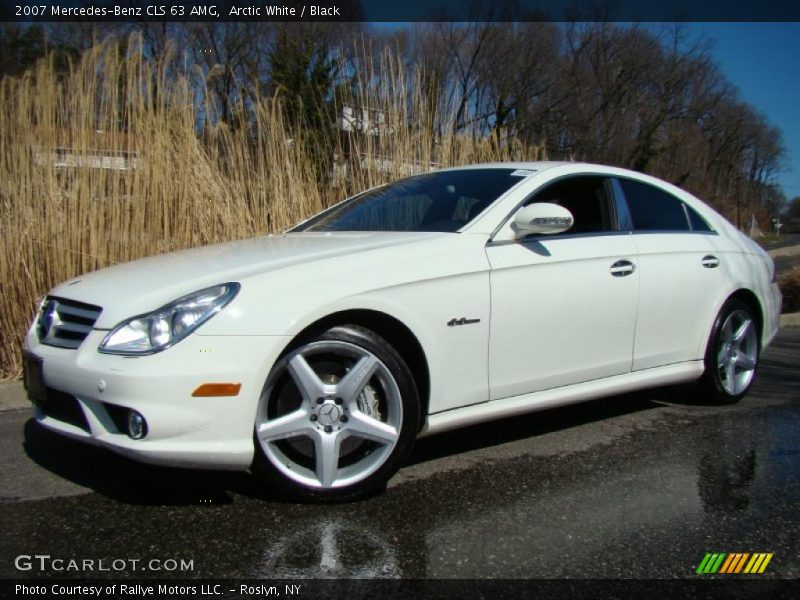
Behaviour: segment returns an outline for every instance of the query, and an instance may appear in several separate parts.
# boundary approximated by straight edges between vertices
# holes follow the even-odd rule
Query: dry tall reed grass
[[[65,74],[58,74],[47,59],[20,78],[5,78],[0,84],[0,268],[0,379],[17,378],[21,372],[20,343],[34,311],[36,300],[55,284],[82,273],[140,257],[198,245],[262,235],[281,230],[351,193],[406,175],[412,170],[482,161],[540,158],[538,149],[499,144],[495,139],[453,135],[450,117],[430,109],[421,92],[420,74],[406,71],[389,52],[377,61],[363,61],[363,71],[349,97],[339,98],[340,105],[382,109],[385,121],[371,136],[352,132],[332,136],[334,147],[327,172],[312,168],[315,136],[287,122],[280,97],[263,97],[240,108],[248,115],[248,126],[236,128],[214,120],[215,108],[205,92],[205,79],[198,69],[187,67],[173,50],[154,60],[144,60],[139,40],[133,38],[125,44],[113,39],[90,50]]]

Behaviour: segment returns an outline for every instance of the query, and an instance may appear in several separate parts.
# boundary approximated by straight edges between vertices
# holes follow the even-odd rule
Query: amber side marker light
[[[192,394],[193,397],[213,397],[236,396],[238,395],[241,388],[241,383],[207,383],[199,386]]]

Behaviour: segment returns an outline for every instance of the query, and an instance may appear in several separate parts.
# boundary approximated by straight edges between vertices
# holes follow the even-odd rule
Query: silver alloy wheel
[[[403,417],[402,397],[397,382],[389,369],[376,355],[357,345],[341,341],[327,340],[309,343],[293,351],[277,363],[270,375],[260,400],[256,423],[256,436],[267,459],[285,476],[295,482],[318,489],[340,488],[362,481],[378,470],[391,454],[399,438]],[[270,416],[270,405],[274,407],[276,386],[288,377],[299,394],[299,405],[284,414]],[[313,444],[313,464],[308,464],[280,443],[286,440],[291,441],[302,437]],[[374,442],[347,464],[339,464],[344,455],[344,443],[352,438]],[[339,378],[315,371],[312,365],[320,355],[338,363],[343,373]],[[380,399],[382,411],[370,411],[377,395]]]
[[[719,377],[722,385],[726,392],[732,396],[737,396],[746,390],[754,377],[758,351],[756,328],[751,316],[745,310],[734,310],[726,318],[720,331],[717,350],[717,362]]]

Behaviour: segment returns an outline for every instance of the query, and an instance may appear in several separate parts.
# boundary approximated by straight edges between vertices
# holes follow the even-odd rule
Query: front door
[[[600,176],[575,176],[556,181],[534,195],[529,202],[553,202],[569,209],[576,221],[570,231],[554,236],[535,236],[512,242],[488,243],[487,253],[491,267],[491,323],[489,357],[489,378],[491,399],[499,399],[627,373],[631,370],[639,288],[636,250],[630,231],[620,231],[609,182]]]

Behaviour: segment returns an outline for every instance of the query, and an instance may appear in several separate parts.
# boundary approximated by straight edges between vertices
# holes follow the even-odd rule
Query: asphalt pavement
[[[308,577],[497,578],[581,577],[604,578],[692,578],[706,552],[768,552],[774,555],[762,578],[800,578],[800,328],[783,329],[764,357],[757,381],[749,396],[735,406],[707,406],[690,399],[683,389],[631,394],[491,423],[419,441],[410,462],[380,495],[355,504],[316,506],[281,503],[247,474],[173,470],[139,465],[102,450],[67,441],[36,426],[27,410],[0,412],[0,578],[102,576],[288,578]],[[56,572],[50,567],[21,572],[15,567],[16,556],[37,554],[66,559],[124,560],[125,568],[113,573]],[[140,571],[149,560],[192,561],[191,571]]]
[[[800,245],[800,233],[784,233],[779,238],[764,244],[765,248],[772,250]]]

